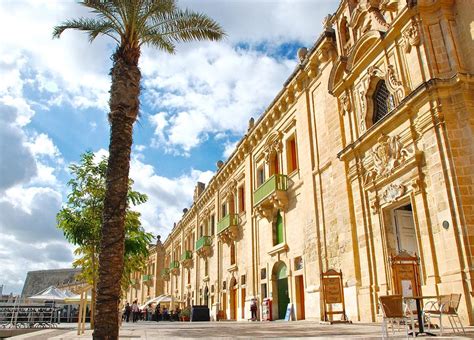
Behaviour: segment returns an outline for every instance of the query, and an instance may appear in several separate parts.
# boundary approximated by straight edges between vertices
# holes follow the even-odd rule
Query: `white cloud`
[[[187,174],[174,178],[168,178],[157,174],[153,166],[145,163],[134,157],[131,164],[130,176],[134,181],[134,189],[146,194],[149,199],[146,203],[134,208],[142,214],[142,222],[144,227],[149,231],[163,236],[167,236],[175,222],[179,221],[182,215],[182,209],[190,206],[192,202],[192,198],[195,186],[198,181],[208,183],[214,173],[210,171],[201,171],[193,169]]]
[[[36,135],[31,143],[28,143],[30,149],[35,156],[39,155],[43,155],[48,156],[52,158],[60,156],[60,152],[50,137],[43,133]]]
[[[2,35],[0,47],[0,70],[6,70],[6,83],[12,85],[0,85],[0,94],[7,93],[15,97],[19,96],[22,89],[27,84],[34,87],[35,91],[48,93],[51,97],[45,103],[50,104],[59,104],[65,101],[79,108],[98,107],[105,110],[107,106],[108,94],[110,83],[108,71],[111,65],[110,56],[111,52],[110,43],[105,39],[98,39],[91,48],[87,36],[78,32],[65,32],[60,40],[52,39],[53,27],[70,18],[89,14],[75,2],[33,1],[0,1],[0,30],[4,32],[15,32],[15,34],[6,34]]]
[[[160,112],[154,115],[150,115],[148,118],[150,122],[150,123],[154,128],[154,134],[157,138],[151,143],[156,146],[165,141],[164,130],[169,124],[167,120],[169,115],[165,112]]]
[[[163,58],[163,62],[158,64],[154,61],[161,58],[159,53],[149,51],[143,55],[142,69],[146,77],[144,83],[146,90],[145,99],[151,106],[167,109],[169,113],[161,112],[150,118],[155,127],[156,140],[167,148],[176,148],[186,153],[207,139],[208,133],[219,133],[228,130],[239,134],[244,132],[250,117],[260,115],[266,106],[270,103],[281,88],[284,81],[294,68],[296,62],[286,59],[278,60],[259,52],[234,48],[226,43],[216,44],[208,43],[182,53],[171,58]]]
[[[5,104],[0,101],[0,192],[17,184],[30,179],[36,175],[37,171],[36,163],[33,155],[26,145],[27,137],[23,130],[18,126],[17,122],[20,116],[17,109],[15,107]]]
[[[254,43],[265,41],[277,44],[291,40],[298,40],[309,45],[313,43],[318,34],[322,31],[322,19],[326,14],[334,12],[339,1],[329,0],[230,0],[225,1],[217,0],[202,0],[198,2],[191,0],[180,0],[181,4],[197,11],[204,11],[220,23],[224,28],[228,36],[228,40],[235,43],[243,41]]]
[[[236,145],[237,145],[239,141],[231,142],[230,143],[229,141],[224,144],[224,149],[223,156],[225,159],[229,158],[231,154],[235,151]]]

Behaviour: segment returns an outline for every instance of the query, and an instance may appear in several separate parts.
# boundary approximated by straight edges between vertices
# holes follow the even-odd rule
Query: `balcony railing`
[[[151,275],[143,275],[143,282],[147,282],[152,280],[153,278],[153,276]]]
[[[254,205],[258,204],[264,200],[273,193],[277,191],[286,191],[288,182],[286,175],[276,174],[272,176],[264,183],[258,188],[254,192]]]
[[[231,226],[234,226],[238,224],[238,215],[236,214],[228,214],[218,222],[217,227],[217,232],[218,234],[225,230]]]
[[[160,274],[162,278],[166,280],[169,279],[170,274],[170,270],[169,268],[165,268],[161,270]]]
[[[185,251],[184,251],[181,257],[181,261],[190,260],[192,259],[192,251],[187,250]]]
[[[178,261],[174,261],[170,263],[170,270],[177,269],[179,269],[179,263]]]
[[[211,241],[211,237],[209,236],[202,236],[201,238],[196,241],[196,251],[197,251],[206,246],[211,246],[212,242]]]

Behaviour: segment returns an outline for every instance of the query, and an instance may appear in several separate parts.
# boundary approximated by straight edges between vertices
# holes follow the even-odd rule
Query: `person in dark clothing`
[[[128,322],[129,322],[130,318],[131,311],[131,307],[129,303],[127,301],[125,308],[125,321]]]
[[[160,304],[157,304],[156,308],[155,309],[155,319],[157,322],[161,320],[161,317]]]
[[[250,308],[251,312],[251,320],[253,321],[257,321],[257,302],[255,298],[252,300]]]

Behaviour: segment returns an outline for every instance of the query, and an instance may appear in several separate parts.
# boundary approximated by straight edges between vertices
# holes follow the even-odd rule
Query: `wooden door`
[[[243,288],[241,290],[241,317],[244,321],[245,319],[245,306],[246,290],[247,289]]]
[[[304,320],[305,318],[305,307],[304,290],[303,275],[299,275],[295,277],[296,302],[296,314],[297,320]]]
[[[222,308],[221,308],[224,314],[224,319],[227,319],[227,299],[226,294],[224,291],[222,294]]]
[[[232,287],[230,294],[230,306],[231,312],[230,319],[235,320],[237,320],[237,306],[238,302],[237,297],[237,289],[233,289]]]
[[[285,317],[287,306],[290,300],[289,298],[288,291],[288,278],[283,278],[285,279],[279,279],[278,282],[278,319],[284,319]]]
[[[412,255],[419,254],[417,245],[417,241],[414,223],[412,211],[400,210],[395,210],[394,215],[396,227],[398,247],[398,251],[406,250],[408,252]]]

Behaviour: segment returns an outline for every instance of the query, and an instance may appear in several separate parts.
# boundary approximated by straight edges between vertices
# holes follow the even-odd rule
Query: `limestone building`
[[[474,324],[473,302],[474,280],[474,13],[471,0],[343,0],[335,13],[325,19],[323,31],[311,49],[298,51],[299,63],[271,104],[257,121],[250,120],[247,132],[227,161],[219,164],[215,175],[207,186],[197,184],[193,203],[162,245],[157,246],[147,271],[134,278],[140,281],[128,291],[127,300],[137,296],[143,302],[146,297],[166,293],[182,304],[208,304],[215,318],[218,311],[226,319],[247,320],[250,316],[249,302],[255,297],[261,303],[264,298],[272,298],[273,318],[283,318],[288,302],[294,303],[296,319],[322,319],[325,307],[322,300],[321,273],[330,269],[342,271],[346,312],[352,321],[376,321],[378,296],[395,293],[390,257],[406,251],[418,258],[418,280],[423,295],[462,293],[460,311],[464,324]]]

